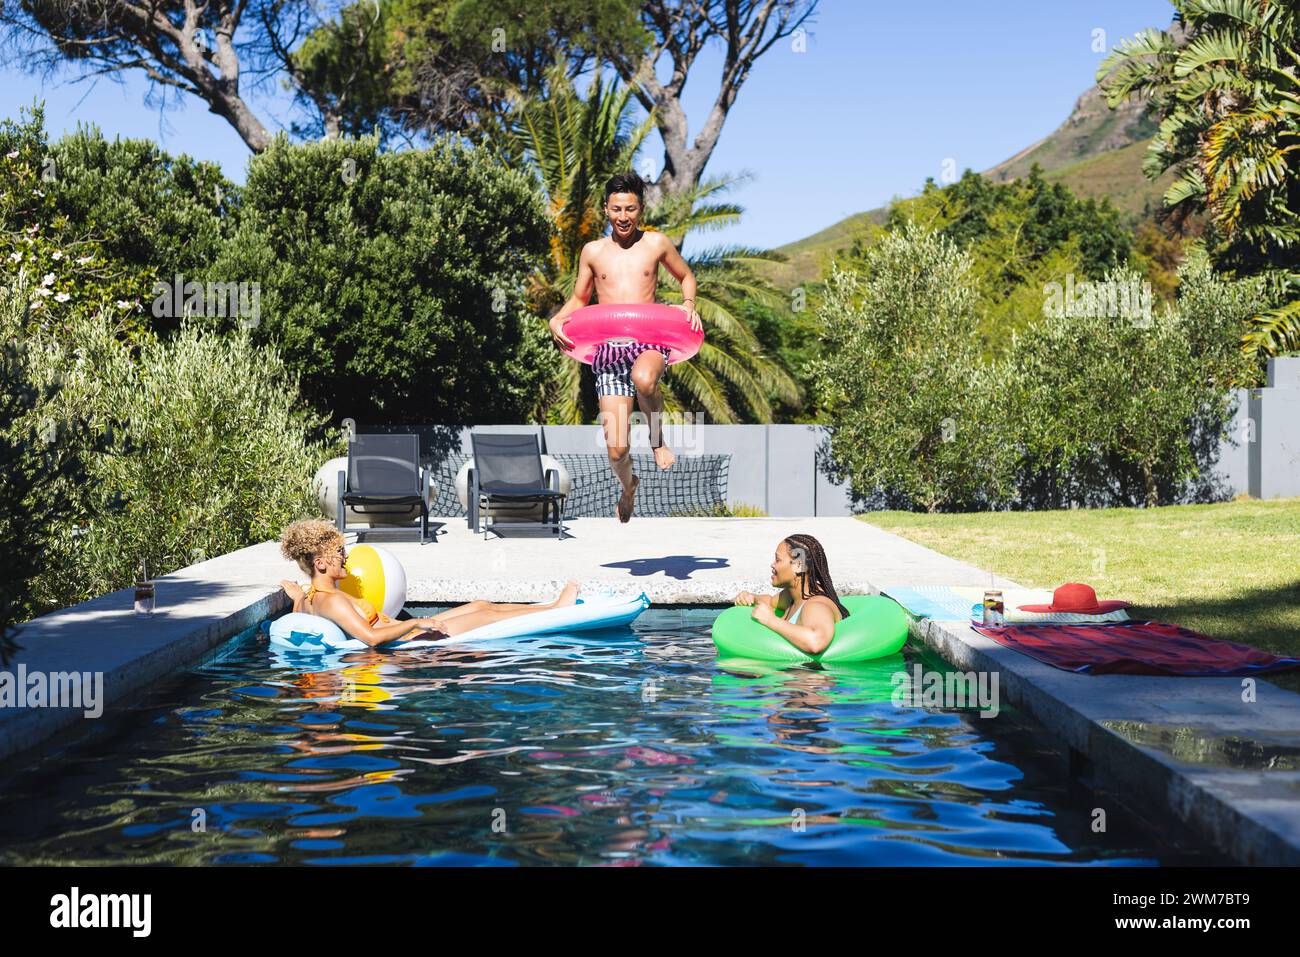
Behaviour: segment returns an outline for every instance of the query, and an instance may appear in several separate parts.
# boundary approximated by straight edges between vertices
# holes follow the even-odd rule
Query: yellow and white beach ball
[[[340,589],[355,598],[367,600],[373,608],[394,619],[406,603],[407,579],[404,569],[396,557],[389,551],[380,547],[361,543],[349,549],[345,567],[349,575],[339,582]]]

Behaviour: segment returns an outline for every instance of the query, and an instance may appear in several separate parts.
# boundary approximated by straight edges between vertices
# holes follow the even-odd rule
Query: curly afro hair
[[[327,521],[316,519],[308,519],[294,522],[284,529],[281,538],[281,551],[284,557],[296,562],[303,571],[310,575],[314,572],[313,563],[316,558],[327,555],[345,545],[345,539],[335,526]]]

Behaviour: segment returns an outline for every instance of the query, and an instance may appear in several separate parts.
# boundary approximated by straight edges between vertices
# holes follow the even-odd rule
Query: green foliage
[[[803,291],[797,291],[788,303],[773,304],[758,298],[743,298],[737,306],[741,320],[751,327],[764,352],[783,368],[788,369],[797,389],[798,402],[785,402],[778,393],[770,393],[769,399],[775,411],[772,421],[814,423],[819,420],[808,399],[813,393],[812,363],[823,351],[818,321],[806,299]]]
[[[890,225],[897,225],[904,217],[930,222],[939,232],[963,247],[978,247],[980,243],[998,237],[1010,250],[1001,263],[1005,281],[1015,282],[1023,265],[1071,242],[1078,246],[1079,261],[1088,275],[1098,275],[1127,261],[1132,241],[1119,213],[1108,200],[1080,199],[1061,183],[1047,183],[1036,164],[1026,177],[1007,183],[996,183],[968,169],[958,181],[943,188],[928,179],[921,196],[896,203],[890,214]]]
[[[1077,199],[1064,184],[1047,184],[1036,164],[1025,178],[1001,185],[968,170],[955,184],[941,188],[928,179],[921,196],[894,204],[888,224],[892,229],[909,219],[956,242],[972,257],[971,276],[977,291],[978,333],[985,356],[1004,352],[1011,335],[1028,327],[1042,310],[1042,289],[1049,282],[1063,282],[1068,273],[1079,277],[1097,275],[1128,261],[1133,241],[1118,212],[1107,200]]]
[[[977,289],[972,257],[944,237],[909,223],[884,237],[858,260],[845,260],[832,272],[817,312],[826,325],[827,357],[814,365],[817,396],[835,428],[830,453],[859,498],[931,511],[1004,506],[1028,507],[1170,501],[1201,479],[1233,412],[1231,389],[1254,384],[1256,367],[1236,346],[1240,324],[1269,297],[1262,280],[1231,280],[1214,274],[1203,254],[1192,255],[1182,271],[1177,309],[1142,310],[1139,296],[1116,296],[1121,309],[1071,307],[1043,311],[1025,331],[1011,338],[1003,358],[981,361],[975,344]],[[1130,268],[1111,271],[1104,281],[1113,289],[1141,290],[1142,275]]]
[[[1291,288],[1288,302],[1258,313],[1243,325],[1245,349],[1272,353],[1300,346],[1300,214],[1300,78],[1300,19],[1291,0],[1172,0],[1186,35],[1184,43],[1171,31],[1147,30],[1126,41],[1098,67],[1098,78],[1112,105],[1134,96],[1147,97],[1161,122],[1143,167],[1150,178],[1171,170],[1177,177],[1164,196],[1165,205],[1181,213],[1205,211],[1210,222],[1205,234],[1214,266],[1246,275],[1275,271]]]
[[[49,549],[64,527],[77,513],[76,489],[87,481],[86,456],[102,447],[100,438],[88,432],[81,421],[65,423],[61,432],[55,420],[41,417],[40,410],[60,397],[57,382],[43,382],[33,369],[25,338],[8,336],[0,350],[0,467],[0,548],[5,556],[0,568],[0,664],[5,664],[18,645],[14,642],[15,626],[30,618],[33,583],[48,566]],[[27,326],[28,292],[21,280],[17,288],[0,288],[0,326],[7,332]]]
[[[1078,479],[1091,475],[1099,462],[1121,483],[1126,472],[1137,475],[1145,505],[1160,504],[1162,490],[1176,487],[1198,475],[1195,451],[1189,438],[1197,421],[1208,420],[1221,428],[1230,419],[1230,388],[1248,369],[1235,345],[1234,325],[1240,323],[1250,291],[1228,286],[1200,271],[1188,272],[1179,310],[1159,309],[1145,316],[1049,315],[1015,344],[1014,357],[1020,391],[1021,439],[1035,464]],[[1141,282],[1139,274],[1130,270],[1111,273],[1106,280],[1120,284]]]
[[[523,281],[536,269],[547,242],[546,220],[528,178],[503,169],[482,152],[442,138],[427,150],[384,153],[374,138],[293,146],[282,138],[251,161],[241,200],[241,223],[211,274],[230,282],[260,282],[260,321],[252,331],[254,342],[275,346],[301,380],[304,394],[317,409],[366,424],[526,421],[541,403],[544,387],[559,362],[542,322],[526,310]]]
[[[152,280],[171,281],[178,272],[187,279],[203,277],[218,254],[237,204],[237,188],[224,177],[217,164],[170,156],[149,140],[106,140],[94,126],[81,128],[54,144],[49,153],[57,173],[56,200],[60,211],[96,240],[104,256],[137,269],[144,294],[145,312],[151,316]],[[158,323],[150,319],[153,328],[169,331],[176,324]]]
[[[70,520],[60,521],[41,558],[41,570],[31,583],[25,611],[33,616],[129,585],[141,559],[157,574],[272,538],[287,521],[317,512],[310,484],[315,469],[333,450],[312,437],[319,425],[302,407],[292,375],[274,351],[255,348],[244,333],[221,335],[186,323],[168,340],[145,333],[136,347],[123,342],[122,326],[105,313],[80,313],[59,329],[29,324],[27,347],[32,379],[41,390],[58,385],[6,430],[9,439],[37,427],[57,436],[64,455],[85,459],[88,481],[51,476],[48,492],[76,503]],[[0,315],[5,339],[19,335],[24,317],[12,308]],[[112,440],[97,447],[84,436],[108,432]]]
[[[382,139],[412,132],[459,131],[476,141],[503,116],[514,93],[535,94],[545,89],[547,70],[558,58],[572,77],[603,52],[619,50],[635,56],[649,40],[639,21],[640,4],[634,0],[363,0],[341,8],[338,18],[314,30],[291,55],[300,96],[320,111],[325,121],[300,131],[314,135],[330,130],[356,136],[378,133]]]
[[[79,310],[106,308],[140,326],[143,309],[138,300],[146,278],[136,268],[107,254],[95,237],[91,224],[73,221],[59,205],[60,182],[57,163],[47,146],[42,111],[37,107],[24,121],[0,121],[0,173],[6,185],[0,196],[0,259],[8,277],[24,273],[32,280],[22,287],[30,298],[31,319],[56,325]]]
[[[0,121],[0,172],[8,186],[0,196],[0,259],[11,276],[23,270],[31,278],[31,318],[57,325],[80,311],[108,309],[129,332],[158,326],[149,307],[156,279],[182,273],[188,278],[201,277],[217,254],[234,190],[214,164],[170,157],[149,141],[125,140],[106,141],[95,127],[83,128],[52,145],[48,145],[39,106],[21,121]]]
[[[1171,304],[1175,301],[1180,269],[1185,259],[1187,239],[1175,234],[1152,219],[1145,219],[1138,225],[1135,235],[1134,252],[1130,263],[1138,268],[1152,285],[1154,298],[1160,302]]]
[[[825,356],[813,364],[813,376],[822,408],[835,425],[830,451],[838,472],[847,476],[858,499],[908,502],[927,511],[991,506],[1011,496],[1014,455],[994,393],[1003,373],[980,359],[975,342],[977,322],[971,257],[950,240],[909,223],[886,235],[860,259],[847,261],[833,268],[817,311],[824,326]]]
[[[390,104],[411,92],[410,69],[394,60],[396,38],[389,32],[392,24],[404,21],[409,10],[445,11],[449,0],[385,0],[381,3],[366,0],[340,8],[336,19],[325,22],[312,31],[292,53],[291,60],[299,100],[314,107],[320,118],[293,128],[296,134],[317,138],[329,131],[352,137],[371,135],[387,127]],[[326,115],[335,129],[327,130]]]

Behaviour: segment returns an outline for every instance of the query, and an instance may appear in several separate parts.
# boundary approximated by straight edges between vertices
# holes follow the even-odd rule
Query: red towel
[[[1077,625],[1051,624],[1013,625],[995,628],[974,625],[976,631],[1026,655],[1061,669],[1077,673],[1188,676],[1245,676],[1300,668],[1300,659],[1279,657],[1263,651],[1201,634],[1167,622],[1131,622]]]

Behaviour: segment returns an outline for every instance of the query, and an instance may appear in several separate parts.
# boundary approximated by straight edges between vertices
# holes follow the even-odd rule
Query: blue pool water
[[[1073,789],[1055,752],[1013,711],[988,720],[970,711],[895,707],[893,674],[917,664],[940,670],[942,662],[915,650],[879,662],[835,670],[718,667],[708,633],[714,609],[650,609],[632,631],[512,640],[415,652],[352,652],[328,660],[277,653],[256,633],[242,635],[141,702],[115,724],[32,765],[6,768],[0,784],[0,863],[607,865],[646,864],[884,865],[1050,863],[1216,863],[1214,858],[1124,809],[1111,797]],[[1106,832],[1093,832],[1096,807],[1107,810]]]

